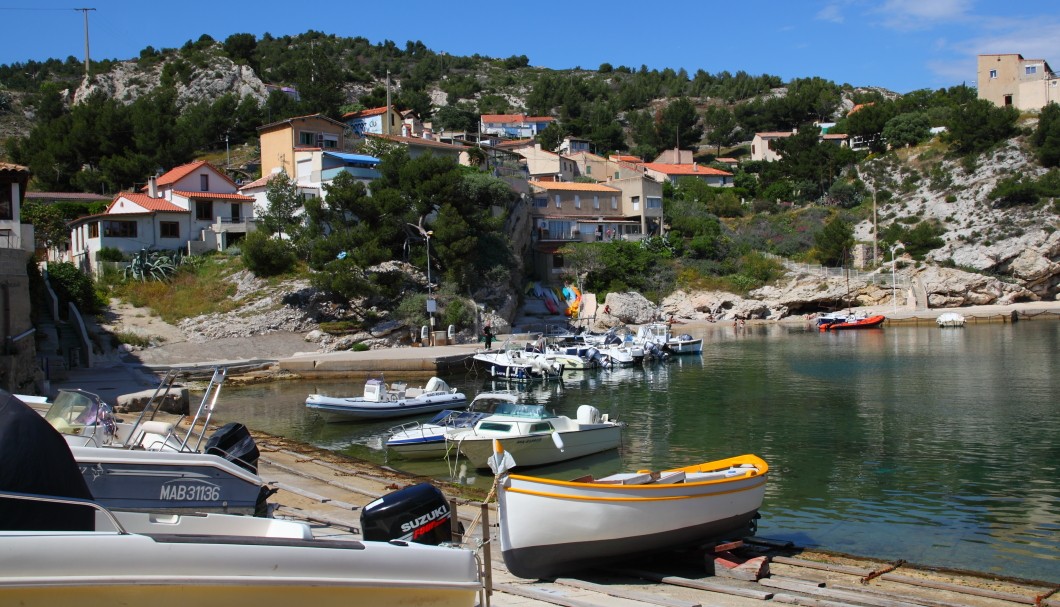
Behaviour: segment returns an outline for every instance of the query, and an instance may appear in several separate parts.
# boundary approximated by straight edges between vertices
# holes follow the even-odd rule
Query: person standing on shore
[[[486,324],[483,329],[483,334],[484,338],[485,348],[487,350],[491,349],[493,334],[492,329],[490,324]]]

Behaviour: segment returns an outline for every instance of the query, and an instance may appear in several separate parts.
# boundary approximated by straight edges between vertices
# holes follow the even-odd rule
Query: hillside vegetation
[[[597,153],[624,152],[652,159],[659,151],[677,146],[692,150],[699,162],[712,163],[720,154],[744,158],[755,131],[798,131],[774,144],[783,157],[779,162],[742,162],[734,175],[735,188],[715,189],[687,179],[665,189],[664,205],[670,235],[640,244],[579,245],[566,251],[572,270],[600,292],[635,288],[657,299],[678,288],[720,288],[743,293],[777,279],[781,267],[762,254],[835,265],[849,264],[851,245],[876,240],[882,250],[900,241],[914,260],[1022,279],[1011,265],[1023,250],[1034,250],[1048,269],[1034,280],[1038,297],[1056,296],[1056,197],[1060,187],[1060,110],[1054,105],[1026,117],[977,98],[975,89],[964,86],[904,94],[808,77],[785,82],[776,76],[602,65],[592,69],[554,70],[532,67],[529,57],[457,57],[429,50],[421,43],[372,42],[311,32],[281,37],[236,34],[220,42],[204,36],[177,49],[144,48],[135,60],[93,63],[91,78],[82,80],[80,63],[70,59],[0,66],[0,120],[14,136],[4,141],[4,157],[33,169],[35,189],[113,192],[141,184],[156,171],[229,149],[254,150],[257,126],[292,116],[320,112],[335,117],[354,109],[385,105],[388,78],[395,106],[412,109],[437,130],[477,130],[479,113],[524,113],[557,118],[538,140],[551,149],[567,134],[589,139]],[[353,194],[353,208],[362,211],[406,200],[404,211],[381,223],[345,226],[340,236],[306,233],[293,252],[317,272],[328,265],[355,266],[360,273],[386,259],[409,260],[407,225],[442,209],[445,203],[407,204],[417,185],[399,177],[407,160],[391,159],[393,176],[370,196]],[[486,265],[466,265],[460,259],[488,243],[498,225],[476,218],[479,240],[462,243],[465,226],[439,230],[432,243],[452,271],[445,278],[458,293],[480,288],[509,255],[475,257]],[[396,296],[398,287],[322,280],[317,285],[333,293]],[[821,140],[819,124],[830,124],[829,133],[844,133],[866,144],[859,152]],[[492,186],[466,175],[453,178],[451,193],[470,186],[489,193]],[[457,215],[474,218],[498,200],[491,192]],[[361,247],[360,233],[393,236],[376,247]],[[266,87],[265,83],[296,87],[300,99]],[[880,229],[872,233],[874,207]],[[339,251],[359,252],[337,260]],[[238,174],[254,178],[253,168]]]

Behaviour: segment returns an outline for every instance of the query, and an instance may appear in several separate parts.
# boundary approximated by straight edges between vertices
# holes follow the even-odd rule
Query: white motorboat
[[[598,479],[590,477],[565,481],[503,473],[498,482],[501,551],[510,573],[530,579],[555,576],[629,556],[739,537],[755,531],[757,514],[764,496],[768,465],[755,455],[742,456],[654,473],[639,472],[618,474]]]
[[[526,467],[560,462],[620,447],[622,424],[601,414],[598,409],[589,405],[582,405],[578,408],[577,419],[551,413],[542,405],[516,403],[507,403],[498,406],[495,413],[478,421],[471,429],[461,429],[447,434],[447,442],[455,444],[456,451],[464,456],[477,468],[487,468],[493,451],[493,440],[499,440],[504,449],[512,455],[519,466]]]
[[[466,549],[397,542],[314,539],[307,524],[227,515],[184,515],[111,512],[93,501],[63,438],[28,407],[5,393],[0,404],[0,589],[0,605],[79,607],[85,605],[229,606],[237,602],[276,607],[305,604],[331,606],[358,604],[474,605],[482,587],[474,553]]]
[[[958,328],[964,326],[966,321],[965,317],[959,313],[953,312],[945,312],[938,316],[936,320],[938,326],[943,328],[954,327]]]
[[[477,394],[472,401],[467,410],[444,410],[428,422],[413,422],[390,429],[390,438],[386,441],[386,448],[408,458],[443,458],[447,451],[446,433],[453,433],[457,430],[471,428],[480,420],[494,413],[501,403],[519,403],[519,396],[510,391],[490,391]]]
[[[410,388],[404,383],[395,382],[388,386],[382,379],[374,378],[367,379],[362,397],[335,397],[319,394],[312,394],[307,397],[305,404],[308,409],[319,414],[330,421],[336,421],[364,419],[380,419],[409,416],[463,406],[467,403],[466,396],[448,385],[445,381],[433,376],[423,388]]]
[[[562,375],[563,369],[562,365],[550,361],[539,353],[520,349],[507,342],[498,350],[478,352],[473,355],[473,360],[485,366],[491,377],[510,381],[523,382],[558,378]]]
[[[703,340],[687,334],[673,335],[670,324],[663,322],[656,322],[641,326],[638,330],[636,340],[642,343],[651,343],[668,352],[675,354],[698,354],[702,353]]]
[[[205,434],[221,379],[216,373],[186,435],[180,437],[175,424],[147,418],[149,411],[153,417],[162,399],[153,399],[134,423],[119,420],[97,395],[81,390],[61,390],[43,417],[53,428],[57,429],[70,447],[95,500],[106,508],[158,512],[215,512],[264,515],[267,511],[266,499],[273,492],[256,473],[259,453],[253,438],[242,424],[227,424],[206,439]]]

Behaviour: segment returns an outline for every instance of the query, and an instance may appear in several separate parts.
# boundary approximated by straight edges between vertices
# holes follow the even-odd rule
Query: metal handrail
[[[114,514],[100,504],[90,500],[78,498],[66,498],[0,490],[0,498],[71,505],[89,507],[103,513],[114,527],[118,534],[123,535],[131,535],[131,533],[125,529],[117,519]]]

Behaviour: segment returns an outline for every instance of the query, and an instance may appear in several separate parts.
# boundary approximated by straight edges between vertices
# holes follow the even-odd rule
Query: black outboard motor
[[[370,503],[362,509],[360,519],[363,538],[366,541],[383,541],[398,540],[433,545],[452,541],[452,528],[451,513],[448,502],[441,491],[429,483],[421,483],[388,494]]]
[[[253,473],[257,474],[257,463],[260,454],[255,442],[248,430],[243,424],[232,422],[221,427],[209,438],[204,449],[204,453],[217,455],[226,459]]]

